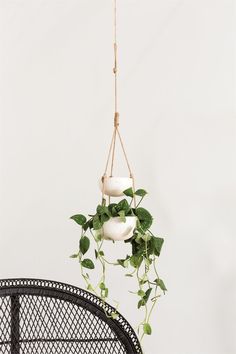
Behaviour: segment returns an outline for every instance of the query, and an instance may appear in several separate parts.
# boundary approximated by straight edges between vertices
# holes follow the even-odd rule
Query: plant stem
[[[138,207],[142,202],[144,198],[144,196],[142,197],[141,198],[137,205],[136,206],[137,209]]]

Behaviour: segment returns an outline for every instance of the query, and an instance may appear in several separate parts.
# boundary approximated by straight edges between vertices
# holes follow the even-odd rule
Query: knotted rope
[[[129,173],[131,179],[132,177],[132,187],[134,192],[135,190],[134,176],[131,169],[131,168],[125,148],[124,143],[119,130],[120,120],[119,122],[118,103],[118,89],[117,85],[118,77],[118,57],[117,53],[118,49],[117,42],[117,0],[113,0],[114,2],[114,65],[113,69],[114,77],[114,104],[115,108],[114,121],[114,126],[111,143],[110,145],[104,173],[102,179],[103,186],[102,189],[102,197],[104,200],[104,189],[105,179],[108,173],[109,165],[110,163],[110,172],[109,176],[112,177],[113,175],[115,155],[117,138],[118,137],[127,166]],[[133,199],[134,203],[135,208],[136,206],[136,200],[135,195]],[[110,203],[110,196],[109,201]]]

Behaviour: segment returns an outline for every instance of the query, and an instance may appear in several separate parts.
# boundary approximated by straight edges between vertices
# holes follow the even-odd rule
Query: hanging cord
[[[118,136],[125,159],[129,171],[130,177],[132,180],[132,187],[134,192],[135,190],[134,175],[133,175],[124,145],[119,129],[119,124],[118,101],[118,87],[117,83],[118,79],[118,67],[117,44],[117,0],[113,0],[114,2],[114,65],[113,69],[114,77],[114,104],[115,108],[114,121],[114,128],[113,132],[112,139],[109,149],[108,157],[106,162],[105,171],[102,178],[102,185],[103,183],[102,192],[102,198],[104,199],[105,184],[105,180],[107,177],[108,168],[110,162],[110,177],[114,176],[113,175],[114,165],[115,156],[116,144],[117,135]],[[136,207],[136,199],[134,194],[133,203],[134,201],[134,207]],[[110,202],[110,196],[109,198],[109,204]]]
[[[114,85],[115,85],[114,90],[115,88],[115,120],[116,118],[116,114],[118,114],[117,110],[118,108],[118,101],[117,84],[117,73],[118,69],[117,60],[117,4],[116,0],[114,0],[114,65],[113,72],[115,76]],[[115,125],[116,127],[116,124]]]

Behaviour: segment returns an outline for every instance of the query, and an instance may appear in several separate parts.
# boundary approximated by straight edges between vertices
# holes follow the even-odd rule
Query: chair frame
[[[123,344],[128,354],[143,354],[139,341],[133,329],[124,317],[119,312],[116,319],[109,318],[108,316],[116,310],[111,306],[89,292],[74,286],[60,282],[48,280],[38,279],[21,278],[19,279],[4,279],[0,280],[0,297],[10,297],[11,315],[11,334],[10,343],[0,343],[0,349],[2,344],[11,344],[11,354],[20,354],[20,344],[22,341],[27,342],[27,339],[21,340],[20,335],[20,320],[19,316],[20,312],[20,304],[19,297],[22,295],[33,295],[41,297],[48,297],[63,300],[84,308],[105,322],[115,334],[120,342]],[[50,339],[37,338],[35,341],[50,341]],[[87,340],[81,339],[73,339],[71,340],[83,342]]]

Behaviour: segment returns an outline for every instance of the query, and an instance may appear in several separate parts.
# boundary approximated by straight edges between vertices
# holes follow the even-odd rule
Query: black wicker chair
[[[124,318],[119,314],[116,320],[107,317],[103,310],[101,300],[87,291],[67,284],[45,280],[27,279],[9,279],[5,280],[0,280],[0,354],[122,354],[126,353],[131,354],[141,354],[142,350],[136,335],[132,328]],[[110,305],[106,304],[106,312],[110,314],[115,310]]]

